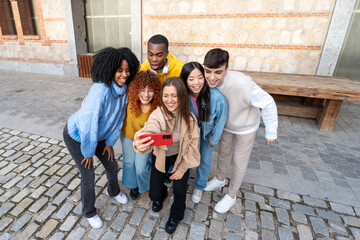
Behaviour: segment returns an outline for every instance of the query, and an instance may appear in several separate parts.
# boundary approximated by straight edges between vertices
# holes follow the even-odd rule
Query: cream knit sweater
[[[228,115],[228,119],[224,129],[230,132],[243,132],[252,129],[258,125],[260,121],[260,112],[259,108],[255,107],[250,104],[252,88],[256,85],[249,76],[247,76],[240,72],[232,71],[228,71],[225,77],[224,82],[222,86],[218,88],[228,101],[229,106]]]

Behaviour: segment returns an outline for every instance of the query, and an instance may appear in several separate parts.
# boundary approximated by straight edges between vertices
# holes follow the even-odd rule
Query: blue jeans
[[[203,136],[202,129],[201,130],[200,147],[200,151],[201,159],[200,164],[197,168],[196,172],[196,176],[194,182],[195,188],[199,190],[203,190],[206,186],[208,179],[211,167],[211,157],[213,149],[212,145],[208,147],[209,143],[208,139],[205,140],[201,137]]]
[[[82,154],[80,149],[81,143],[76,141],[69,136],[66,125],[64,129],[63,134],[64,141],[68,149],[80,172],[81,176],[81,193],[82,209],[82,213],[86,218],[90,218],[96,215],[97,213],[95,206],[95,185],[94,187],[95,176],[93,164],[90,168],[85,168],[85,165],[81,163],[84,158]],[[119,188],[117,173],[118,175],[118,167],[116,159],[109,161],[107,152],[103,155],[102,153],[105,147],[105,140],[98,142],[96,149],[95,154],[101,162],[106,170],[107,177],[108,181],[108,186],[107,191],[111,197],[117,196],[120,192],[120,186]]]
[[[121,133],[120,138],[122,146],[123,156],[123,164],[122,185],[123,185],[129,188],[134,188],[138,187],[140,193],[142,193],[149,189],[150,182],[150,178],[151,166],[149,159],[150,159],[151,153],[145,154],[140,154],[135,152],[133,148],[133,140],[129,139],[122,134]]]

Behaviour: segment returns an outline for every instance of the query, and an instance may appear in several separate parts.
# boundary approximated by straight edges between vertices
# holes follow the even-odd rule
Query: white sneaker
[[[225,186],[225,180],[221,181],[217,179],[214,177],[211,181],[207,182],[207,184],[206,188],[203,190],[208,191],[212,191],[218,188],[220,188],[224,186]]]
[[[128,197],[127,199],[126,195],[121,192],[116,196],[114,197],[117,202],[121,204],[126,204],[128,201]],[[109,197],[110,196],[107,190],[106,193]]]
[[[192,201],[195,203],[199,203],[201,199],[202,195],[202,191],[195,188],[194,188],[192,196]]]
[[[102,227],[103,225],[103,223],[101,219],[98,215],[96,215],[90,218],[85,218],[87,219],[89,223],[92,228],[96,228],[97,229]]]
[[[219,213],[224,213],[228,211],[236,202],[236,197],[232,198],[227,194],[215,205],[214,210]]]

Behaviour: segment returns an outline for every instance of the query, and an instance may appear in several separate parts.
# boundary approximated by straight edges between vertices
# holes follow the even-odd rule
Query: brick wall
[[[191,61],[203,62],[203,58],[207,51],[215,47],[222,47],[230,52],[230,68],[241,70],[309,74],[315,74],[333,11],[335,0],[309,0],[305,1],[289,0],[194,0],[175,1],[165,0],[161,2],[157,0],[143,0],[143,60],[146,59],[146,42],[152,35],[160,33],[166,36],[170,42],[170,52],[186,62]]]

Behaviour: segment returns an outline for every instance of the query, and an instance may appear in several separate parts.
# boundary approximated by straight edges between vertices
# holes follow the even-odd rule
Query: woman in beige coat
[[[173,182],[174,201],[171,207],[170,215],[165,227],[166,232],[171,234],[175,231],[179,221],[183,219],[186,206],[186,186],[189,176],[189,169],[198,166],[200,162],[200,155],[198,149],[199,134],[200,132],[196,118],[190,111],[188,95],[186,87],[181,78],[176,77],[172,77],[165,80],[162,86],[160,95],[161,106],[154,110],[149,117],[144,127],[135,134],[133,146],[135,151],[139,153],[147,153],[153,150],[151,175],[150,180],[150,190],[149,194],[150,198],[153,202],[152,209],[155,213],[162,209],[164,199],[167,197],[167,189],[164,183],[166,174],[172,165],[171,177],[170,178]],[[150,146],[154,141],[149,136],[140,140],[140,135],[151,133],[164,133],[166,132],[172,132],[173,136],[173,144],[168,146],[155,146],[154,148]]]

